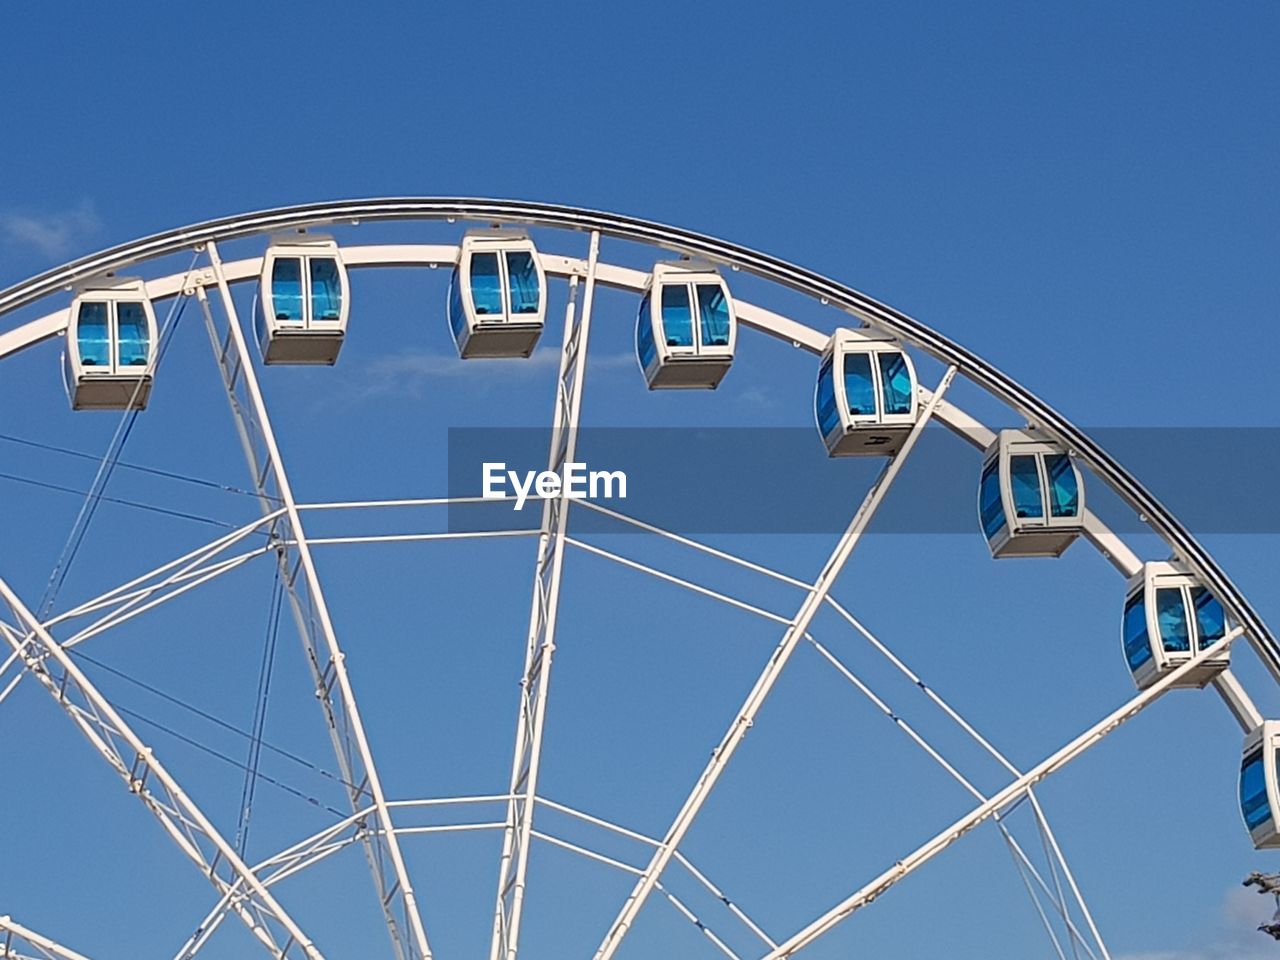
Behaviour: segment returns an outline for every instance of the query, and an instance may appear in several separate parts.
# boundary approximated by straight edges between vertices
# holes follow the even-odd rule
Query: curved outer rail
[[[627,216],[555,204],[474,198],[399,197],[325,202],[292,206],[206,221],[117,246],[81,258],[0,291],[0,316],[92,277],[204,244],[306,226],[391,220],[448,219],[500,222],[590,231],[700,256],[750,273],[820,299],[890,333],[957,370],[1062,443],[1127,502],[1212,589],[1237,620],[1275,679],[1280,683],[1280,643],[1243,594],[1185,526],[1120,463],[1076,425],[1022,385],[968,349],[913,318],[853,288],[776,257],[691,231]]]

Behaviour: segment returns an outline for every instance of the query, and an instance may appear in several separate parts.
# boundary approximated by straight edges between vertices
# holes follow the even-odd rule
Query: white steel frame
[[[199,867],[263,946],[278,960],[301,954],[311,960],[324,960],[318,949],[156,758],[153,750],[143,742],[76,665],[73,660],[4,581],[0,579],[0,595],[22,628],[33,635],[35,643],[29,648],[9,630],[0,631],[31,672],[144,805],[154,815],[185,855]],[[50,660],[61,673],[56,677],[50,671]]]
[[[193,958],[227,914],[236,913],[274,957],[322,956],[270,894],[268,887],[359,840],[367,855],[398,960],[428,960],[431,955],[397,837],[450,830],[503,830],[504,838],[490,960],[516,960],[530,844],[536,838],[633,874],[637,881],[595,956],[612,958],[652,892],[659,892],[725,956],[738,956],[660,881],[673,859],[710,890],[767,947],[766,960],[790,957],[988,818],[996,819],[1060,957],[1066,958],[1032,884],[1047,895],[1072,944],[1096,958],[1067,902],[1067,889],[1103,958],[1105,946],[1032,788],[1245,635],[1275,678],[1280,681],[1280,646],[1227,576],[1173,516],[1093,441],[1032,394],[946,337],[850,288],[771,257],[687,231],[592,211],[503,201],[404,198],[301,207],[197,225],[82,259],[0,293],[0,315],[95,276],[178,250],[206,249],[209,269],[145,282],[148,301],[194,294],[202,308],[264,517],[41,624],[1,580],[0,594],[17,621],[0,629],[13,652],[0,669],[21,668],[0,690],[1,703],[27,672],[33,673],[220,892],[218,904],[174,960]],[[539,253],[540,276],[566,276],[570,283],[549,464],[552,470],[573,456],[595,283],[640,292],[651,274],[599,262],[601,236],[638,240],[793,287],[870,325],[853,335],[900,341],[943,361],[948,368],[936,391],[914,384],[917,406],[910,435],[870,491],[816,582],[808,583],[587,502],[590,508],[805,591],[799,610],[790,618],[567,536],[568,502],[547,501],[539,530],[307,538],[300,523],[303,510],[434,505],[450,500],[299,504],[292,495],[229,286],[262,276],[264,257],[223,264],[216,245],[220,240],[331,223],[402,219],[462,219],[587,230],[592,236],[587,260]],[[997,439],[994,433],[942,398],[957,373],[992,393],[1114,489],[1170,546],[1176,559],[1213,591],[1237,626],[1212,648],[1199,653],[1038,765],[1021,773],[832,598],[829,590],[925,424],[934,418],[981,450]],[[353,808],[350,817],[251,869],[244,864],[68,656],[67,649],[267,553],[276,553]],[[808,642],[980,802],[972,812],[788,939],[777,942],[690,863],[678,847],[799,643]],[[392,802],[383,794],[311,553],[312,545],[538,535],[539,545],[510,791],[499,797]],[[537,796],[537,784],[565,546],[609,559],[786,626],[783,638],[667,833],[657,840]],[[1015,777],[1009,785],[987,798],[812,635],[808,626],[823,605],[833,607]],[[646,843],[653,852],[644,868],[624,863],[534,827],[534,812],[541,806]],[[457,245],[343,247],[344,313],[349,309],[345,267],[457,264]],[[397,828],[391,810],[461,802],[499,802],[508,808],[504,821]],[[760,307],[737,300],[733,320],[820,355],[833,338]],[[1143,562],[1087,509],[1082,516],[1082,534],[1127,578],[1140,573]],[[1001,822],[1022,801],[1030,802],[1049,864],[1047,881]],[[69,310],[59,310],[0,335],[0,358],[68,330]],[[1246,732],[1263,720],[1235,676],[1225,670],[1212,683]],[[52,638],[49,626],[93,614],[97,617],[61,644]],[[226,551],[265,531],[268,542],[228,556]],[[217,289],[222,326],[207,294]]]
[[[221,332],[202,285],[196,289],[246,457],[265,514],[278,502],[284,508],[270,524],[279,566],[306,655],[352,809],[360,809],[366,796],[371,800],[379,830],[365,832],[363,844],[397,960],[431,960],[431,951],[357,705],[354,691],[336,635],[290,483],[281,458],[258,379],[215,241],[208,241],[207,251],[225,317],[226,333]]]
[[[614,955],[715,786],[795,650],[806,635],[812,622],[900,470],[903,463],[931,418],[956,371],[950,367],[897,454],[888,461],[840,539],[818,578],[814,582],[760,676],[662,840],[595,955],[596,960],[608,960]]]
[[[30,949],[37,951],[38,955],[46,960],[89,960],[84,956],[14,921],[8,916],[0,916],[0,960],[36,960],[32,956],[19,953],[14,943],[26,943]]]
[[[514,960],[517,955],[546,711],[553,658],[568,516],[567,499],[545,500],[534,579],[525,664],[520,685],[520,700],[509,794],[510,798],[502,852],[490,960]],[[547,470],[556,473],[575,457],[600,242],[599,232],[591,234],[581,309],[577,305],[578,275],[570,279]]]

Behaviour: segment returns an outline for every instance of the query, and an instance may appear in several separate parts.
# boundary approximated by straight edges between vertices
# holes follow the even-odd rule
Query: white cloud
[[[30,249],[49,259],[61,259],[74,252],[79,245],[101,231],[102,223],[92,203],[86,200],[73,209],[45,215],[10,213],[0,214],[0,239],[6,246]]]
[[[444,355],[421,350],[408,350],[376,357],[365,364],[360,374],[363,385],[362,394],[367,397],[387,395],[419,396],[430,382],[446,379],[493,377],[498,370],[508,381],[514,377],[526,378],[539,376],[557,369],[560,355],[559,347],[543,346],[525,360],[502,359],[498,360],[475,359],[461,360],[455,355]],[[604,354],[589,356],[589,371],[611,370],[635,365],[635,359],[629,354]]]
[[[770,391],[757,385],[753,385],[742,391],[738,398],[741,405],[750,409],[763,410],[771,410],[779,408],[779,404]]]
[[[1229,889],[1224,896],[1219,916],[1208,927],[1198,943],[1181,949],[1145,951],[1115,955],[1114,960],[1275,960],[1280,954],[1280,945],[1256,929],[1260,924],[1270,920],[1275,907],[1271,899],[1261,896],[1254,890],[1238,887]]]

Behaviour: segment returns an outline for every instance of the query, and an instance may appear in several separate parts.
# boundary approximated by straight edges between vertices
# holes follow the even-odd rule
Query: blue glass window
[[[448,321],[456,342],[461,345],[466,329],[466,319],[461,299],[461,286],[459,272],[459,268],[455,266],[450,283],[447,305]]]
[[[1252,830],[1267,822],[1271,817],[1262,750],[1259,749],[1246,757],[1242,764],[1239,790],[1242,813],[1248,828]]]
[[[118,302],[117,306],[118,362],[120,366],[145,366],[149,359],[149,330],[143,304],[135,302]]]
[[[1198,633],[1200,649],[1204,649],[1223,637],[1226,632],[1225,616],[1221,606],[1208,590],[1202,587],[1193,587],[1191,593]]]
[[[653,327],[650,295],[646,292],[641,301],[637,317],[636,336],[637,352],[642,369],[647,370],[656,356],[656,347],[653,334]]]
[[[342,301],[341,280],[336,260],[328,257],[309,258],[312,321],[338,321],[341,315]]]
[[[108,304],[104,302],[85,302],[80,305],[77,326],[77,345],[81,364],[85,366],[110,367],[110,339],[108,321]]]
[[[1125,655],[1131,670],[1135,672],[1146,662],[1152,658],[1143,593],[1139,592],[1128,599],[1124,608],[1122,633]]]
[[[1156,589],[1156,615],[1161,640],[1166,651],[1171,652],[1189,652],[1191,648],[1188,624],[1182,590],[1176,587]]]
[[[1047,476],[1051,517],[1074,517],[1079,515],[1079,492],[1076,473],[1067,454],[1045,454],[1044,461]]]
[[[901,353],[890,353],[880,352],[877,356],[881,377],[885,414],[911,414],[913,400],[910,377],[905,358]]]
[[[815,414],[821,432],[824,438],[830,435],[837,427],[839,419],[834,390],[834,379],[832,373],[832,362],[830,357],[821,364],[815,395]]]
[[[980,482],[979,502],[982,527],[986,538],[990,541],[1006,525],[998,473],[998,460],[993,460],[983,471]]]
[[[665,341],[668,346],[685,347],[693,346],[692,316],[688,284],[670,284],[662,286],[661,299],[661,317]]]
[[[470,267],[470,285],[474,309],[477,316],[500,316],[503,312],[503,303],[498,255],[492,252],[472,253]]]
[[[730,318],[728,303],[722,287],[718,284],[698,284],[696,288],[700,315],[701,331],[701,343],[705,346],[729,346]]]
[[[276,320],[302,322],[303,316],[301,262],[300,258],[279,258],[274,261],[271,286],[272,306]]]
[[[1034,455],[1019,455],[1009,457],[1009,470],[1011,492],[1016,518],[1043,518],[1043,509],[1037,459]]]
[[[866,352],[845,353],[842,358],[845,390],[849,413],[856,416],[875,416],[877,412],[870,357]]]
[[[526,251],[509,251],[505,254],[510,285],[510,313],[515,314],[537,314],[540,303],[540,289],[536,267],[532,254]]]

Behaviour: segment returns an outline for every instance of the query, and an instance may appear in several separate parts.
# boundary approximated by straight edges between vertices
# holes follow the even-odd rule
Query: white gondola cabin
[[[685,261],[656,264],[642,297],[637,316],[636,337],[637,358],[650,389],[716,389],[732,364],[736,342],[736,318],[733,300],[724,281],[714,268]]]
[[[830,456],[891,455],[899,450],[918,418],[916,377],[911,360],[893,337],[866,328],[854,329],[841,328],[835,331],[822,356],[815,393],[815,413],[817,424]]]
[[[462,358],[528,357],[533,353],[545,325],[545,275],[534,244],[524,232],[511,230],[470,231],[464,236],[450,285],[447,307],[449,325]]]
[[[1196,577],[1177,564],[1166,562],[1147,562],[1138,574],[1129,580],[1122,621],[1123,650],[1128,665],[1139,688],[1144,690],[1165,674],[1180,666],[1224,636],[1229,628],[1222,606]],[[1229,652],[1223,652],[1209,659],[1181,679],[1176,687],[1202,687],[1229,666]]]
[[[1084,514],[1084,495],[1082,478],[1067,452],[1061,446],[1033,433],[1017,430],[1003,430],[994,444],[986,451],[979,487],[979,512],[982,529],[994,557],[1058,557],[1073,543],[1082,530]]]
[[[151,390],[156,358],[157,329],[154,311],[141,280],[120,280],[108,279],[79,289],[70,309],[64,356],[64,375],[73,410],[145,410]]]
[[[1277,823],[1277,813],[1280,809],[1280,782],[1278,778],[1277,763],[1280,758],[1280,721],[1268,720],[1245,737],[1239,784],[1239,796],[1242,814],[1254,846],[1259,849],[1280,847],[1280,827]]]
[[[345,338],[349,311],[349,286],[347,274],[337,243],[328,237],[306,236],[273,240],[264,257],[255,322],[264,364],[334,365]]]

